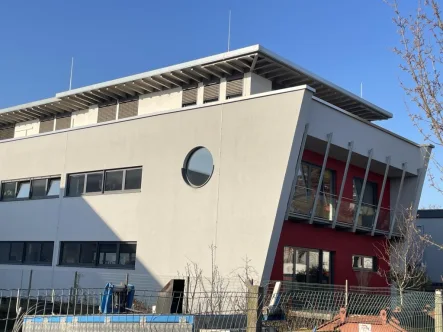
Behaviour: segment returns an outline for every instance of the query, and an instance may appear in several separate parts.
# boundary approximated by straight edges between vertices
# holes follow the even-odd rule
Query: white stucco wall
[[[181,108],[182,104],[182,88],[176,88],[168,90],[155,92],[140,96],[139,103],[139,110],[138,114],[140,115]]]
[[[243,89],[243,96],[247,96],[255,94],[267,92],[272,90],[272,81],[271,81],[256,74],[249,72],[244,74]]]
[[[265,262],[274,257],[293,176],[288,170],[294,167],[301,135],[298,126],[302,103],[310,93],[302,88],[249,99],[240,99],[198,108],[187,108],[182,111],[72,129],[9,142],[0,142],[0,154],[8,156],[9,163],[0,163],[0,180],[61,174],[62,180],[61,187],[64,192],[66,175],[73,172],[136,166],[143,166],[142,192],[136,193],[95,195],[15,202],[0,202],[1,226],[0,241],[23,240],[56,241],[52,267],[12,266],[0,265],[0,285],[6,289],[26,284],[29,270],[33,269],[33,287],[72,287],[75,270],[81,273],[80,287],[102,287],[107,281],[120,282],[127,271],[138,289],[160,287],[183,271],[187,262],[194,261],[209,275],[211,267],[210,244],[217,245],[216,259],[223,276],[230,276],[235,268],[242,266],[246,255],[259,275],[269,275],[271,266]],[[137,262],[134,270],[128,271],[107,269],[77,268],[57,266],[59,251],[58,241],[137,241]],[[204,146],[211,151],[214,161],[214,172],[210,181],[200,189],[191,188],[182,178],[181,170],[186,155],[196,146]]]
[[[89,109],[72,112],[71,121],[71,127],[73,128],[97,123],[98,113],[98,105],[94,105],[90,107],[89,108]]]
[[[18,123],[15,126],[14,138],[15,137],[23,137],[38,134],[40,128],[40,124],[39,120],[32,120],[30,121]]]

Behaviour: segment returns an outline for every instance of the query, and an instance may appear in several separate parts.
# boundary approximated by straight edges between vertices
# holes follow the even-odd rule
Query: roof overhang
[[[391,118],[392,114],[341,88],[284,59],[259,45],[248,47],[176,65],[118,79],[58,93],[52,98],[0,110],[0,125],[5,125],[86,109],[92,105],[108,103],[135,97],[142,95],[179,87],[190,87],[200,83],[250,72],[261,76],[272,81],[275,89],[306,85],[315,88],[317,97],[364,119],[371,121]]]

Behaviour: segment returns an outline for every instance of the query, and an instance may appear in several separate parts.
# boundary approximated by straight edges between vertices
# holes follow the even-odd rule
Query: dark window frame
[[[49,184],[55,180],[59,180],[61,185],[61,176],[50,176],[46,177],[40,177],[28,178],[13,180],[7,180],[1,182],[0,193],[0,202],[25,201],[30,200],[49,199],[56,198],[60,197],[60,193],[56,195],[48,195],[49,189]],[[37,180],[46,180],[45,187],[45,196],[33,196],[33,181]],[[20,198],[17,197],[19,190],[19,184],[23,182],[30,182],[30,187],[28,197],[24,197]],[[15,183],[15,188],[14,197],[8,198],[4,198],[4,185],[8,183]]]
[[[372,203],[369,203],[362,201],[363,204],[367,204],[375,206],[379,205],[378,204],[378,183],[376,182],[367,180],[366,183],[365,188],[365,192],[368,187],[368,185],[373,186],[373,192]],[[356,180],[361,180],[361,181],[363,185],[364,179],[365,178],[357,177],[353,177],[352,181],[353,189],[356,188],[355,183]],[[358,194],[357,192],[357,202],[356,200],[357,203],[362,193]],[[364,192],[363,195],[364,197]]]
[[[312,282],[309,280],[310,276],[306,270],[306,279],[307,279],[305,283],[321,283],[322,279],[321,275],[323,271],[323,253],[328,251],[329,255],[329,284],[334,284],[334,267],[335,269],[334,262],[335,252],[331,250],[322,249],[314,248],[309,248],[293,246],[288,245],[283,247],[283,256],[285,248],[289,248],[295,251],[299,250],[303,250],[308,252],[306,262],[306,266],[309,267],[309,252],[316,252],[319,254],[319,258],[318,269],[315,282]],[[292,273],[288,274],[289,273],[283,273],[283,276],[292,278],[292,281],[296,281],[296,262],[294,257],[292,264],[293,264],[293,269]],[[284,257],[283,259],[283,265],[284,263]]]
[[[136,260],[137,254],[137,241],[60,241],[59,256],[58,262],[58,266],[75,267],[88,267],[93,268],[116,269],[135,269]],[[100,264],[100,245],[116,245],[116,264]],[[134,264],[120,264],[120,251],[121,245],[135,245],[135,259]],[[79,244],[79,249],[77,253],[77,259],[76,259],[79,263],[63,263],[63,255],[64,247],[66,243],[75,244]],[[95,260],[93,263],[80,263],[80,260],[82,254],[83,244],[95,244],[96,251]]]
[[[377,258],[376,256],[372,256],[357,254],[353,254],[352,257],[352,269],[355,271],[363,271],[372,272],[376,273],[378,270]],[[365,268],[364,265],[364,259],[366,258],[370,258],[372,261],[372,267],[370,268]],[[359,258],[357,259],[361,260],[361,267],[354,267],[354,258]]]
[[[326,167],[325,172],[326,170],[331,172],[331,192],[326,194],[329,194],[333,196],[337,196],[336,191],[336,182],[337,184],[336,170]],[[303,177],[303,165],[307,166],[311,169],[311,167],[319,168],[321,172],[322,165],[320,165],[302,160],[299,171],[301,172]],[[307,184],[306,189],[312,190],[311,182],[311,178],[309,178]],[[320,192],[324,192],[324,181],[322,181]],[[299,174],[296,174],[297,179],[298,178]],[[310,170],[308,170],[308,173],[311,174]]]
[[[11,254],[11,248],[13,244],[21,243],[22,247],[21,260],[19,261],[12,261],[9,257],[8,261],[0,261],[0,265],[28,265],[32,266],[36,265],[41,266],[52,266],[52,263],[54,255],[54,241],[0,241],[0,243],[5,244],[6,242],[9,246],[8,258]],[[40,244],[39,261],[27,261],[26,255],[27,253],[27,249],[29,244]],[[50,262],[41,262],[43,248],[43,244],[52,244],[52,253],[51,257]]]
[[[66,183],[64,197],[77,197],[93,195],[113,194],[130,193],[134,193],[141,192],[142,181],[143,177],[143,166],[135,166],[133,167],[127,167],[108,169],[92,171],[84,172],[70,173],[66,175]],[[106,172],[115,172],[117,171],[123,171],[122,188],[121,190],[105,190],[106,184]],[[135,170],[140,168],[141,172],[140,189],[125,189],[126,177],[127,171]],[[93,174],[97,174],[102,173],[102,182],[101,191],[93,192],[86,192],[87,182],[88,175]],[[70,177],[79,175],[84,175],[84,180],[83,189],[80,195],[70,196]]]

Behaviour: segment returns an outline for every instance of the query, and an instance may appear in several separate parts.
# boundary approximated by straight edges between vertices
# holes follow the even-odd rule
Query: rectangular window
[[[41,265],[52,265],[53,249],[54,242],[0,242],[0,264],[18,264]]]
[[[291,208],[293,212],[305,215],[310,215],[311,211],[317,191],[319,191],[319,196],[316,208],[315,215],[316,217],[328,220],[332,220],[336,206],[335,187],[335,172],[329,169],[325,169],[321,186],[319,186],[321,170],[321,166],[313,165],[302,161],[296,183],[296,187],[291,205]]]
[[[105,192],[108,191],[119,191],[123,189],[123,176],[124,172],[123,170],[120,170],[116,171],[106,171],[105,174]]]
[[[357,255],[353,255],[352,258],[352,265],[353,269],[358,270],[376,271],[376,266],[375,261],[376,263],[376,258],[374,257]]]
[[[60,265],[83,266],[90,266],[114,268],[134,268],[136,259],[136,242],[61,242],[61,246]]]
[[[103,180],[103,173],[89,173],[87,174],[86,175],[86,193],[93,193],[102,192]]]
[[[353,178],[353,199],[356,206],[362,196],[362,203],[360,209],[360,214],[358,217],[358,226],[360,226],[368,228],[372,228],[376,212],[377,206],[377,183],[367,181],[365,187],[364,193],[362,195],[363,184],[364,180],[360,178]],[[353,212],[356,213],[356,211]]]
[[[106,170],[98,172],[93,172],[77,174],[70,174],[67,178],[67,196],[72,197],[80,196],[84,194],[95,193],[114,192],[121,191],[140,190],[142,177],[142,168],[138,167],[137,168],[119,169]]]
[[[219,95],[220,85],[219,83],[215,83],[213,84],[212,84],[204,86],[204,103],[215,102],[219,100]]]
[[[284,260],[283,273],[285,276],[285,280],[298,281],[296,282],[319,283],[323,283],[327,284],[332,283],[332,274],[333,268],[331,256],[331,251],[311,249],[288,247],[284,247]]]
[[[17,181],[10,181],[2,183],[2,201],[21,200],[32,199],[53,198],[59,196],[60,182],[59,176],[54,178],[41,178],[29,179]]]
[[[142,169],[140,168],[135,168],[137,169],[132,169],[126,170],[125,185],[125,190],[134,190],[141,189],[142,173]]]

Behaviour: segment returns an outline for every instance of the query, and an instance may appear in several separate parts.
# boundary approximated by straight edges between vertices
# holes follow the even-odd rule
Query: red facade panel
[[[377,287],[387,286],[386,281],[375,272],[368,272],[364,278],[352,267],[352,255],[358,255],[376,257],[376,246],[380,246],[386,239],[380,236],[373,236],[340,230],[332,229],[327,226],[310,225],[293,221],[285,221],[282,230],[271,276],[275,280],[283,280],[283,261],[284,247],[287,246],[311,249],[327,250],[333,252],[333,283],[344,285],[346,280],[352,285],[359,285]],[[364,178],[365,169],[350,165],[345,184],[343,198],[353,199],[353,177]],[[335,172],[335,194],[337,195],[343,179],[345,166],[344,162],[328,158],[327,168]],[[303,161],[321,166],[324,160],[322,155],[309,151],[303,151]],[[377,196],[379,198],[383,180],[383,175],[370,172],[367,180],[377,184]],[[388,181],[386,185],[384,196],[382,202],[382,207],[390,209],[390,187]],[[378,261],[378,266],[385,269],[384,262]]]

